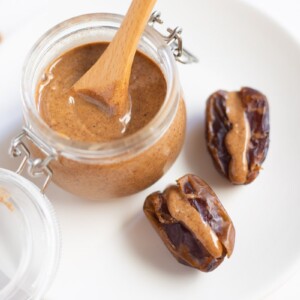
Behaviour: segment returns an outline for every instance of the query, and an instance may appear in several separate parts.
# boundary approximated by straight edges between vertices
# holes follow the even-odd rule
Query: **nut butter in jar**
[[[36,168],[41,172],[46,171],[49,179],[67,191],[87,199],[101,199],[105,197],[117,197],[133,194],[146,188],[162,177],[176,159],[183,145],[186,125],[186,113],[176,65],[176,58],[182,54],[181,41],[177,42],[179,30],[176,29],[166,38],[151,26],[147,26],[138,47],[139,55],[150,61],[159,69],[165,80],[165,95],[160,107],[151,120],[138,130],[121,138],[101,141],[76,138],[53,129],[49,124],[42,112],[42,106],[39,102],[40,83],[48,81],[51,76],[51,67],[62,55],[85,45],[94,45],[111,41],[121,24],[123,17],[119,15],[109,14],[91,14],[73,18],[58,25],[41,37],[32,50],[27,59],[24,70],[22,82],[23,113],[25,122],[24,131],[15,145],[28,144],[29,154],[40,159]],[[152,15],[152,23],[156,21],[157,15]],[[87,115],[84,120],[89,121],[92,116]],[[71,133],[76,135],[78,131],[76,127]],[[185,51],[186,57],[193,59],[189,54]],[[58,109],[55,117],[63,111]]]

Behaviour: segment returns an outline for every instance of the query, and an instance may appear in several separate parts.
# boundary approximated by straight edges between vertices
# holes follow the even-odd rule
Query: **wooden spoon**
[[[76,93],[84,95],[86,99],[107,109],[112,114],[123,116],[127,114],[130,108],[130,101],[128,91],[130,77],[132,65],[139,41],[148,21],[151,12],[157,0],[133,0],[120,28],[114,38],[105,51],[95,64],[77,81],[73,87]]]

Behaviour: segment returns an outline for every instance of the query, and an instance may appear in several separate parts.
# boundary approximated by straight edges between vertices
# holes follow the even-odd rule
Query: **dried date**
[[[189,174],[177,180],[177,185],[170,185],[163,193],[159,192],[155,192],[147,197],[144,204],[144,210],[145,214],[169,250],[178,261],[183,264],[200,270],[206,272],[212,271],[221,264],[225,256],[230,257],[233,251],[235,239],[235,230],[232,222],[213,190],[202,180],[194,175]]]
[[[270,127],[269,122],[269,107],[267,99],[263,94],[256,90],[249,88],[243,88],[238,92],[218,91],[209,97],[206,108],[206,137],[208,149],[218,170],[230,180],[233,184],[247,184],[253,181],[257,177],[268,152]]]

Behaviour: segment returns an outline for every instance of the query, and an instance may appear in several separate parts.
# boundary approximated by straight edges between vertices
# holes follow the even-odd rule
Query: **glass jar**
[[[23,74],[22,85],[23,112],[25,124],[21,133],[11,141],[10,154],[15,157],[22,157],[22,161],[16,173],[0,168],[0,248],[1,252],[0,287],[0,299],[22,300],[31,299],[41,299],[51,283],[56,273],[61,251],[61,238],[57,219],[51,203],[43,193],[51,180],[66,190],[85,198],[98,199],[105,197],[129,195],[147,187],[160,178],[174,162],[180,151],[184,140],[186,121],[186,114],[176,67],[175,59],[185,63],[197,61],[195,57],[182,48],[180,36],[181,30],[177,27],[166,38],[152,27],[147,27],[139,45],[139,50],[148,56],[161,68],[167,83],[167,96],[161,109],[151,122],[135,134],[119,140],[97,144],[76,142],[61,136],[49,128],[39,115],[35,97],[37,85],[47,66],[56,58],[66,51],[82,44],[103,41],[110,42],[123,20],[123,16],[108,14],[90,14],[68,20],[58,25],[43,35],[33,48],[26,61]],[[46,175],[46,181],[41,190],[32,183],[20,175],[26,166],[31,176]],[[158,20],[159,15],[155,12],[150,19],[152,25]]]
[[[152,59],[161,68],[167,83],[167,94],[164,102],[159,112],[150,123],[136,133],[118,140],[102,143],[86,143],[74,141],[60,135],[48,127],[39,114],[35,98],[37,85],[44,71],[49,64],[63,53],[77,46],[92,42],[111,41],[122,21],[123,17],[119,15],[109,14],[89,14],[70,19],[56,26],[42,36],[31,51],[25,64],[22,82],[23,113],[25,122],[25,136],[31,140],[29,144],[30,155],[44,158],[43,167],[48,165],[49,177],[51,172],[53,182],[67,191],[87,199],[101,199],[105,197],[112,197],[129,195],[147,188],[160,178],[170,167],[176,159],[183,145],[186,125],[186,113],[179,80],[174,53],[162,35],[151,26],[147,26],[139,44],[138,49]]]
[[[50,201],[40,191],[34,184],[21,176],[8,170],[0,169],[0,267],[0,299],[5,300],[17,300],[42,299],[53,280],[56,273],[59,262],[61,250],[61,241],[60,232],[57,219]]]

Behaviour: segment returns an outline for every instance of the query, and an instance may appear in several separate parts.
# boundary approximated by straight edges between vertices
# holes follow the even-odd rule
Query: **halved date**
[[[189,174],[177,180],[177,185],[170,185],[163,193],[159,192],[155,192],[147,197],[144,204],[144,211],[147,217],[169,250],[180,263],[193,267],[205,272],[211,271],[221,264],[225,256],[230,257],[233,251],[235,239],[235,230],[232,222],[213,190],[202,180],[194,175]]]
[[[247,184],[251,182],[258,176],[261,166],[265,159],[269,148],[269,134],[270,130],[269,119],[269,107],[267,99],[263,94],[256,90],[246,87],[237,92],[219,91],[210,96],[207,101],[206,112],[206,137],[208,149],[218,170],[230,180],[233,184]]]

